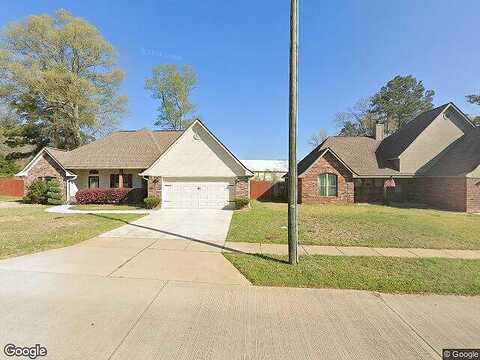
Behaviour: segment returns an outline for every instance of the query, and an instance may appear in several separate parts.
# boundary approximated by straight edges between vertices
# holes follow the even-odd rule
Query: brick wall
[[[154,177],[150,176],[148,179],[148,196],[152,196],[157,197],[161,199],[162,182],[162,178],[160,177]]]
[[[318,160],[299,181],[299,193],[298,195],[300,203],[330,203],[341,202],[354,203],[354,185],[352,175],[348,169],[337,160],[334,156],[328,153]],[[336,197],[324,197],[320,196],[318,176],[324,173],[329,173],[337,175],[338,192]]]
[[[467,194],[467,211],[470,212],[480,212],[480,178],[467,178],[466,180]]]
[[[44,153],[33,167],[29,170],[28,175],[24,179],[25,189],[25,193],[27,193],[29,187],[33,181],[39,178],[50,177],[56,178],[59,182],[61,186],[63,197],[65,200],[66,196],[66,187],[65,172],[48,154]]]
[[[234,197],[236,198],[245,197],[249,198],[249,178],[247,177],[238,177],[235,182],[234,191]]]
[[[413,202],[424,203],[433,207],[445,210],[467,212],[467,195],[466,178],[429,177],[412,179],[408,187],[408,200]]]

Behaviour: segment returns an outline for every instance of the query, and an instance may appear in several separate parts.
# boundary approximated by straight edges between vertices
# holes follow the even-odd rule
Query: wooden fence
[[[252,180],[250,183],[250,199],[256,199],[260,201],[277,201],[284,200],[285,194],[285,183],[283,182],[262,181]]]
[[[19,197],[23,196],[24,194],[24,181],[20,179],[12,178],[0,178],[0,195],[6,196]]]

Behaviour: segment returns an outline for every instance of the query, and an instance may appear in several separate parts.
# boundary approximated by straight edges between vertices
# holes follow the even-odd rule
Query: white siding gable
[[[183,135],[147,170],[143,174],[149,176],[178,177],[228,177],[245,176],[245,169],[204,129],[202,125],[197,123],[187,129]]]

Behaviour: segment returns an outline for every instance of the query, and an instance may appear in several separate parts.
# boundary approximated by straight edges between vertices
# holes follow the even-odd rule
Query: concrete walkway
[[[300,255],[321,255],[344,256],[366,256],[389,257],[435,258],[470,259],[480,259],[480,250],[461,250],[439,249],[407,248],[382,248],[360,247],[325,246],[305,245],[300,245],[299,250]],[[231,252],[240,252],[253,254],[257,253],[261,254],[288,255],[288,245],[278,244],[252,243],[233,242],[226,242],[224,251]]]

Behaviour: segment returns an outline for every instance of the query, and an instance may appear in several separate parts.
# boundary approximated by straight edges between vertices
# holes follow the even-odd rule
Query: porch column
[[[119,171],[119,188],[123,188],[123,171],[121,168]]]

